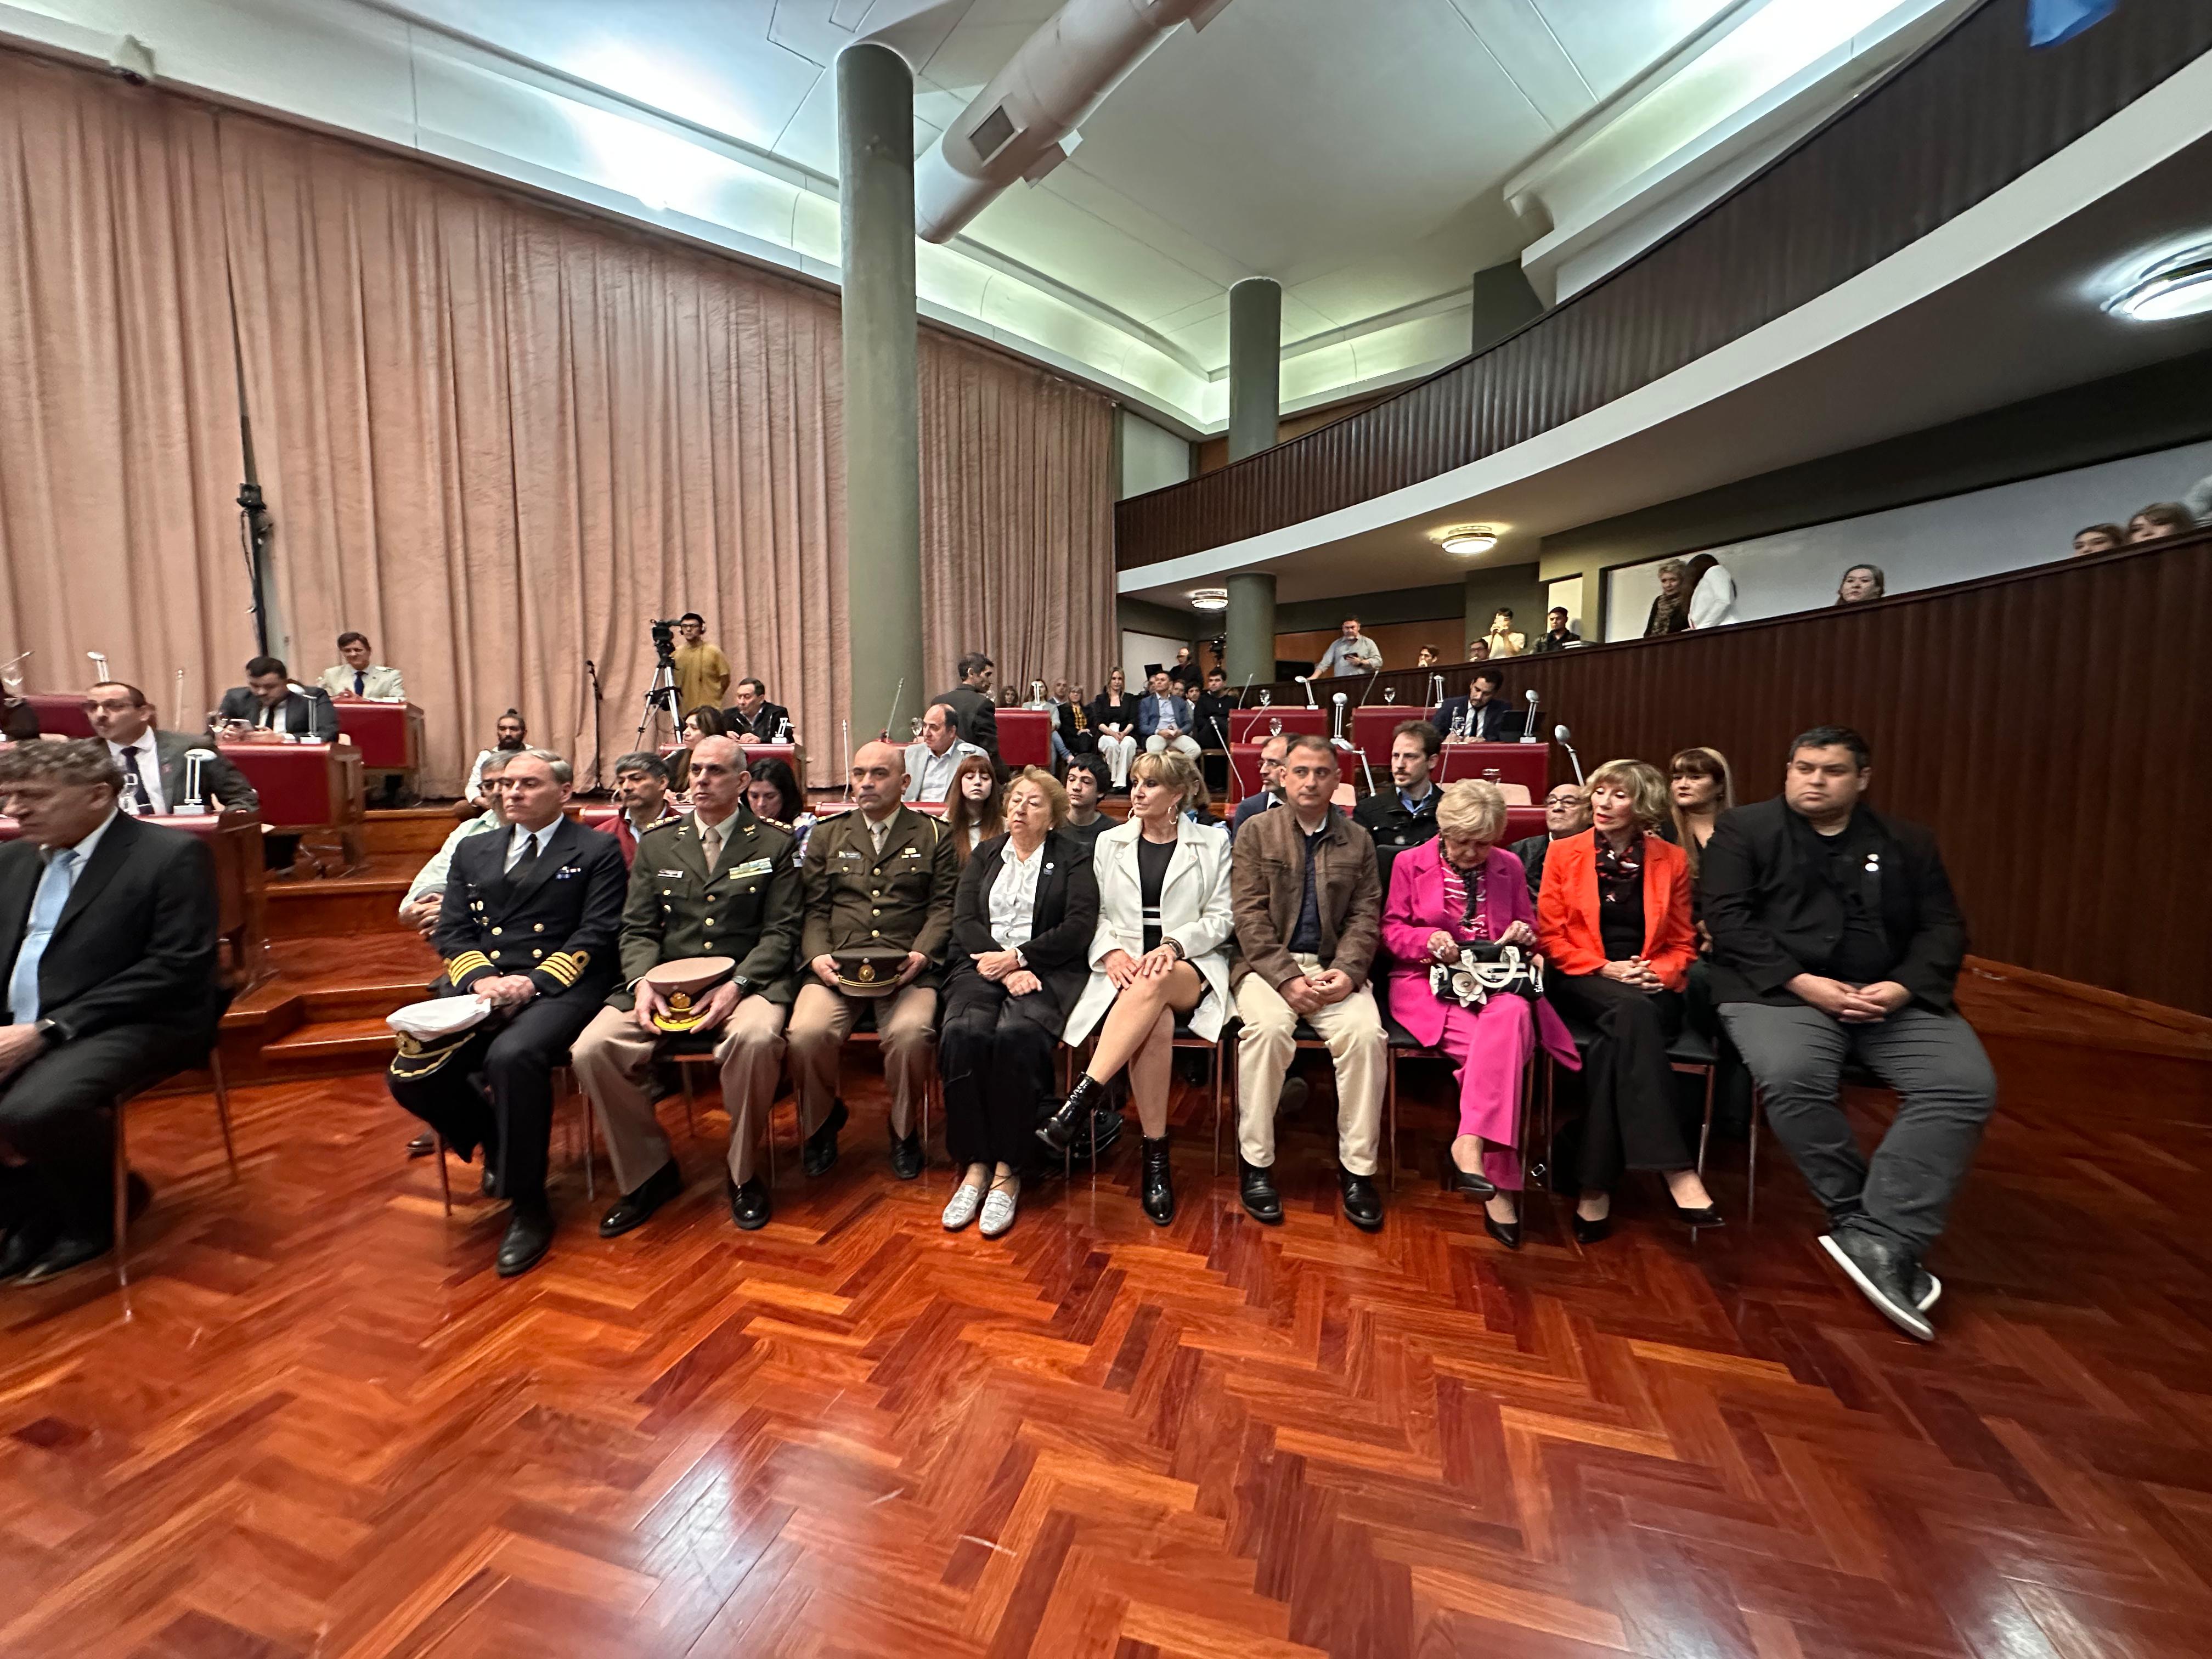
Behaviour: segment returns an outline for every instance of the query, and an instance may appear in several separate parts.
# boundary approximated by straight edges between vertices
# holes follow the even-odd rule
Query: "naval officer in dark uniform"
[[[562,813],[573,775],[567,762],[546,750],[526,749],[511,755],[502,781],[501,815],[507,829],[467,837],[456,846],[432,943],[447,962],[437,995],[476,994],[494,1004],[492,1016],[450,1047],[402,1054],[393,1060],[388,1085],[398,1103],[436,1129],[465,1157],[484,1146],[488,1188],[512,1202],[511,1220],[496,1256],[500,1276],[514,1276],[536,1265],[550,1244],[555,1228],[544,1191],[552,1104],[550,1070],[603,1005],[618,977],[615,945],[629,878],[615,838],[582,828]]]
[[[756,1136],[772,1105],[784,1054],[784,1027],[804,908],[794,837],[786,828],[755,816],[745,800],[750,775],[743,747],[726,735],[697,739],[690,759],[693,813],[648,830],[638,840],[619,939],[621,983],[574,1047],[574,1070],[606,1129],[613,1168],[623,1194],[599,1224],[602,1237],[614,1237],[636,1227],[683,1188],[680,1170],[656,1117],[649,1085],[653,1064],[666,1039],[652,1018],[667,1006],[643,975],[659,963],[704,957],[735,958],[733,975],[705,994],[693,1032],[711,1037],[730,1121],[727,1189],[733,1219],[742,1230],[756,1230],[769,1219],[770,1194],[752,1172]]]
[[[1438,729],[1425,720],[1407,720],[1395,727],[1390,756],[1391,788],[1370,794],[1358,803],[1352,816],[1368,830],[1375,846],[1383,890],[1388,892],[1393,861],[1399,852],[1428,842],[1438,834],[1436,812],[1441,793],[1430,777],[1442,744]]]

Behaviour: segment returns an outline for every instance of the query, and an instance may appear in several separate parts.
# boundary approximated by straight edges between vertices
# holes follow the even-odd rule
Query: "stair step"
[[[262,1046],[263,1059],[272,1064],[295,1061],[311,1062],[343,1057],[389,1056],[396,1044],[392,1032],[380,1018],[318,1022],[303,1025]]]

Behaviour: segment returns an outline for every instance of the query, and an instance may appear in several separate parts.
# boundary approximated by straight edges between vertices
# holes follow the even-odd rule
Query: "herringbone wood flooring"
[[[786,1158],[774,1224],[741,1237],[722,1208],[718,1114],[680,1145],[692,1189],[641,1233],[600,1242],[572,1165],[556,1255],[514,1284],[489,1273],[499,1215],[480,1200],[443,1219],[433,1167],[399,1156],[409,1126],[372,1077],[240,1091],[243,1184],[228,1187],[204,1097],[142,1104],[132,1141],[161,1195],[139,1230],[128,1303],[99,1272],[0,1297],[0,1650],[13,1656],[720,1655],[1233,1656],[2034,1656],[2070,1659],[2212,1654],[2212,1254],[2203,1243],[2212,1109],[2204,1063],[2006,1036],[2002,1009],[1987,1024],[2008,1093],[1942,1250],[1942,1341],[1926,1349],[1890,1332],[1825,1267],[1796,1174],[1771,1156],[1757,1228],[1741,1226],[1741,1144],[1720,1143],[1717,1187],[1738,1223],[1691,1246],[1635,1191],[1613,1241],[1583,1252],[1542,1213],[1517,1255],[1484,1237],[1475,1212],[1409,1175],[1373,1239],[1335,1217],[1318,1115],[1284,1138],[1291,1214],[1279,1231],[1252,1226],[1209,1173],[1203,1102],[1186,1100],[1176,1225],[1156,1231],[1135,1207],[1129,1146],[1097,1187],[1036,1193],[1000,1244],[938,1227],[950,1173],[902,1186],[884,1168],[878,1086],[857,1077],[843,1162],[812,1183]],[[1407,1142],[1432,1168],[1441,1073],[1407,1070]]]

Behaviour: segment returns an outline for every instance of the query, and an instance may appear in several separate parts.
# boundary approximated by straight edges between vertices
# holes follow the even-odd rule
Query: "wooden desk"
[[[226,742],[216,744],[219,753],[236,765],[260,796],[260,820],[276,833],[305,836],[319,831],[335,831],[348,871],[362,863],[362,830],[366,807],[361,751],[349,744]]]
[[[229,811],[220,814],[148,815],[143,821],[188,833],[209,844],[214,859],[218,902],[218,928],[225,950],[225,968],[240,993],[270,975],[265,912],[264,873],[260,818],[252,811]],[[21,830],[15,820],[0,815],[0,842],[16,839]]]
[[[421,766],[423,746],[423,710],[410,702],[332,698],[339,727],[361,753],[362,766],[368,772],[404,774],[410,782]]]
[[[1054,717],[1051,711],[1019,708],[1001,708],[995,711],[1000,760],[1010,770],[1032,765],[1049,770],[1053,763],[1051,737]]]

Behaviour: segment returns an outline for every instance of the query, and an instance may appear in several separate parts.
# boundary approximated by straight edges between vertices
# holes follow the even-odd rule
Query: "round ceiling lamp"
[[[2212,312],[2212,242],[2201,243],[2163,262],[2113,296],[2105,307],[2113,313],[2137,321],[2164,321]]]
[[[1447,532],[1442,538],[1442,546],[1445,551],[1457,556],[1472,556],[1487,552],[1497,545],[1499,538],[1495,530],[1488,526],[1465,526]]]
[[[1224,587],[1207,587],[1190,591],[1188,596],[1194,609],[1201,612],[1218,613],[1226,610],[1228,603],[1228,592]]]

